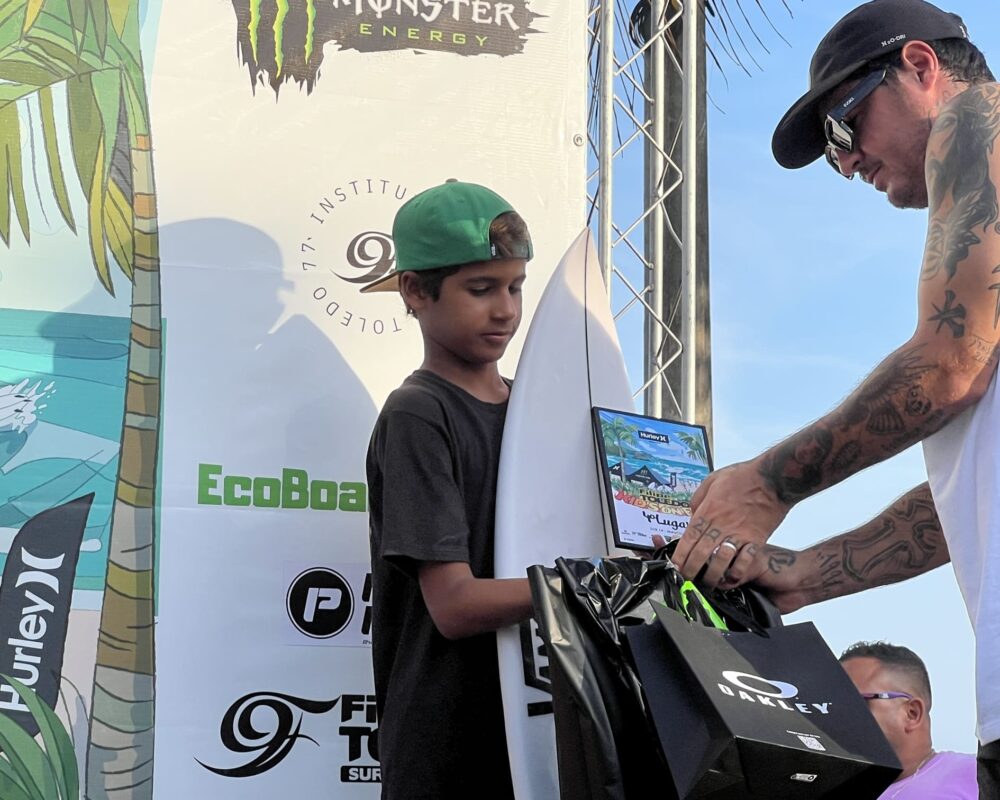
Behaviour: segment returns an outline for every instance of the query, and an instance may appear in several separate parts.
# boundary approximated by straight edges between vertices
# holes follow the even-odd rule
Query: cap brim
[[[367,285],[360,289],[360,293],[387,292],[398,292],[399,288],[399,272],[394,270],[385,276]]]
[[[862,61],[847,67],[812,88],[793,105],[778,124],[772,138],[772,152],[777,162],[784,168],[797,169],[808,165],[823,155],[826,144],[825,136],[819,114],[819,106],[826,95],[866,62]]]

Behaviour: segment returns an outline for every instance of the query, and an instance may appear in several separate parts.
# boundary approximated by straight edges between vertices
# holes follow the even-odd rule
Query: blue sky
[[[790,104],[806,90],[808,62],[816,44],[834,22],[859,3],[852,0],[788,0],[794,19],[775,0],[763,3],[791,46],[786,45],[762,21],[755,27],[772,53],[753,51],[764,70],[749,78],[730,63],[725,64],[729,88],[714,69],[709,90],[721,110],[711,109],[709,128],[715,462],[720,466],[750,457],[830,410],[886,355],[910,337],[916,321],[916,288],[926,226],[926,212],[894,210],[870,185],[838,179],[822,160],[800,171],[787,171],[775,164],[769,148],[773,127]],[[949,566],[911,581],[814,606],[789,617],[787,621],[813,620],[836,653],[858,639],[883,639],[911,647],[927,661],[934,693],[933,730],[936,749],[975,751],[973,640],[967,614]],[[772,542],[797,549],[867,521],[897,496],[926,479],[919,446],[847,481],[793,509]],[[1000,69],[1000,33],[995,24],[996,0],[952,0],[942,6],[963,16],[974,42],[985,52],[995,70]]]

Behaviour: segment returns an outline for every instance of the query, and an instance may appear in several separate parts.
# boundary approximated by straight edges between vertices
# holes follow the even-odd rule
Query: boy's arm
[[[419,582],[424,601],[438,631],[447,639],[454,640],[492,631],[518,623],[529,617],[532,611],[531,595],[527,579],[481,579],[474,576],[467,562],[424,562],[418,569]]]
[[[797,551],[766,545],[755,556],[757,574],[751,578],[751,584],[765,592],[782,613],[789,613],[807,605],[904,580],[931,570],[949,562],[950,557],[928,485],[924,483],[902,496],[875,518],[862,526],[818,543],[802,551]]]

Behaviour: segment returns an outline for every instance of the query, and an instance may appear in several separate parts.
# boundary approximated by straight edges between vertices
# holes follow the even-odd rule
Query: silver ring
[[[718,554],[722,547],[726,546],[731,548],[735,551],[739,551],[739,546],[728,540],[726,540],[714,548],[712,552],[713,557]]]

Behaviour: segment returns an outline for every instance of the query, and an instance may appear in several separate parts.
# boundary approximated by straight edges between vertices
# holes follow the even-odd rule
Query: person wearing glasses
[[[980,785],[983,797],[1000,798],[1000,494],[1000,397],[995,380],[1000,339],[1000,89],[960,17],[921,0],[872,0],[847,13],[820,42],[809,66],[809,90],[792,105],[773,133],[772,152],[781,166],[794,169],[825,158],[838,179],[857,177],[900,207],[929,209],[924,261],[913,270],[918,292],[917,325],[848,398],[823,417],[754,458],[710,474],[692,498],[692,517],[672,556],[686,578],[698,576],[709,586],[735,587],[752,580],[766,591],[784,613],[811,603],[912,577],[951,561],[975,632]],[[765,544],[793,505],[919,442],[923,444],[929,480],[901,497],[872,522],[799,553]]]
[[[868,704],[873,716],[898,757],[903,769],[897,780],[886,789],[878,800],[975,800],[978,796],[976,759],[971,755],[946,751],[938,752],[933,749],[931,731],[931,688],[928,674],[922,659],[908,648],[883,642],[857,642],[846,649],[839,659],[843,668]]]

